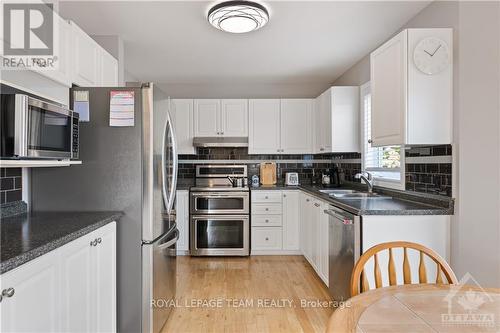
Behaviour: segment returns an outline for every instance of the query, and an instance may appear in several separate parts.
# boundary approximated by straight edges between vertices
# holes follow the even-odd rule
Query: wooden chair
[[[361,293],[370,289],[367,277],[364,271],[365,265],[373,256],[374,260],[373,272],[375,283],[375,288],[383,288],[381,272],[379,265],[378,253],[387,249],[389,254],[388,263],[388,271],[389,285],[393,286],[397,284],[397,280],[393,252],[393,248],[403,248],[403,278],[404,284],[412,284],[410,264],[407,251],[408,248],[419,251],[420,258],[418,270],[419,274],[419,283],[423,284],[427,283],[427,272],[424,259],[426,255],[437,264],[437,273],[435,281],[436,284],[443,284],[442,272],[444,273],[448,284],[457,284],[458,280],[447,262],[434,251],[420,244],[409,242],[399,241],[395,242],[389,242],[376,245],[371,248],[362,255],[357,262],[353,270],[351,277],[351,296],[359,295],[361,285]]]

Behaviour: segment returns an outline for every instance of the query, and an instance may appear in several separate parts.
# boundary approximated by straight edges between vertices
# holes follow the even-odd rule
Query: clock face
[[[415,65],[421,72],[430,75],[436,74],[446,69],[450,62],[450,54],[448,45],[441,39],[434,37],[429,37],[421,40],[414,49],[413,58]]]

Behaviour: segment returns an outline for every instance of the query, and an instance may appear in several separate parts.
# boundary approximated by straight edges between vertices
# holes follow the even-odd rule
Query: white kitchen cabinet
[[[300,241],[299,237],[300,233],[299,226],[299,214],[300,210],[299,206],[300,202],[300,192],[295,190],[289,191],[282,191],[282,195],[283,199],[282,203],[283,213],[283,219],[286,223],[283,224],[283,250],[300,250]]]
[[[1,276],[1,289],[14,288],[14,294],[10,297],[4,297],[0,305],[0,310],[2,319],[1,326],[3,332],[22,332],[33,331],[53,332],[57,331],[72,332],[78,331],[91,332],[116,332],[116,223],[112,222],[59,248],[37,258]]]
[[[193,144],[193,111],[194,101],[191,99],[172,99],[171,102],[172,111],[171,115],[173,119],[174,127],[177,142],[178,154],[196,154],[196,150]]]
[[[83,331],[88,332],[92,332],[93,316],[92,302],[88,302],[93,298],[93,292],[92,288],[96,286],[93,277],[96,271],[93,271],[94,265],[92,257],[92,253],[96,249],[89,244],[95,239],[91,233],[69,243],[59,250],[64,251],[64,255],[61,259],[62,280],[61,293],[65,295],[62,299],[61,308],[62,312],[62,331],[69,332]]]
[[[249,154],[299,154],[312,153],[313,146],[312,135],[312,110],[313,104],[311,99],[257,99],[249,101]]]
[[[252,250],[259,251],[278,251],[282,250],[282,227],[252,227],[251,233],[252,243]]]
[[[72,82],[79,86],[85,87],[106,86],[118,86],[118,63],[116,59],[106,51],[84,31],[73,22],[71,20],[71,34],[73,43],[72,46]]]
[[[360,152],[359,136],[360,131],[359,112],[359,88],[350,86],[338,86],[330,88],[319,96],[315,101],[314,120],[315,129],[314,138],[315,138],[314,149],[315,153],[350,152]]]
[[[58,43],[54,43],[54,55],[57,56],[56,65],[55,69],[41,70],[35,71],[38,73],[70,88],[72,84],[72,78],[71,67],[73,54],[72,47],[72,33],[70,24],[56,13],[54,13],[54,20],[56,24],[54,28],[58,29]]]
[[[281,99],[280,131],[281,153],[288,154],[299,154],[311,152],[313,148],[312,135],[312,108],[313,104],[311,99]]]
[[[74,22],[70,22],[72,28],[73,46],[73,77],[72,82],[77,85],[87,87],[98,86],[101,78],[99,73],[100,53],[100,46],[78,26]]]
[[[318,221],[318,232],[319,254],[319,270],[318,274],[325,284],[328,286],[329,282],[329,220],[328,216],[324,211],[329,208],[329,204],[320,200],[319,214]]]
[[[370,59],[371,73],[371,138],[372,146],[438,144],[452,144],[452,92],[453,84],[452,75],[453,71],[452,58],[452,29],[408,29],[401,32],[371,53]],[[442,71],[431,75],[423,73],[416,67],[414,59],[414,51],[418,43],[428,37],[438,38],[443,45],[437,49],[427,52],[431,58],[431,52],[449,52],[449,62]]]
[[[60,267],[57,265],[59,254],[54,251],[31,261],[13,270],[1,275],[1,290],[14,289],[14,294],[10,297],[4,296],[0,304],[1,322],[1,332],[57,332],[61,331],[61,284]],[[81,331],[85,331],[84,326]]]
[[[194,99],[194,136],[199,137],[248,137],[248,100],[244,99]]]
[[[231,137],[248,137],[248,100],[244,99],[221,99],[220,127],[220,131],[222,136]]]
[[[92,254],[92,271],[94,272],[92,281],[94,284],[92,289],[93,294],[90,300],[91,304],[93,320],[96,324],[93,328],[95,332],[116,332],[116,303],[117,299],[116,288],[116,223],[110,223],[92,233],[97,239],[98,243]]]
[[[178,190],[176,197],[176,209],[177,227],[179,231],[179,238],[177,244],[177,253],[182,255],[187,253],[189,250],[189,191],[185,190]]]
[[[301,192],[300,205],[300,235],[301,249],[306,259],[311,263],[312,261],[313,244],[312,239],[313,239],[312,226],[314,218],[313,199],[311,196]]]
[[[249,101],[249,143],[248,154],[277,154],[280,150],[280,101],[279,99],[254,99]]]
[[[219,125],[220,117],[220,100],[216,99],[194,99],[194,137],[211,137],[220,135],[220,123]]]
[[[110,54],[106,51],[100,47],[99,52],[99,73],[100,75],[99,86],[106,87],[114,87],[118,86],[118,61]]]

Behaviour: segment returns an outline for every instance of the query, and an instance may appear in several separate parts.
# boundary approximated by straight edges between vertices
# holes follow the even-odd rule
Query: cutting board
[[[276,163],[268,162],[264,163],[260,163],[260,180],[262,185],[273,185],[277,183],[276,170]]]

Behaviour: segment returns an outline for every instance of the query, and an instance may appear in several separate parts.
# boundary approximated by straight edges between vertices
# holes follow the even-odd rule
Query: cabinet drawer
[[[261,214],[265,215],[272,214],[277,214],[281,215],[282,213],[282,204],[280,203],[270,203],[268,204],[264,203],[261,203],[257,204],[253,204],[251,209],[252,215],[255,214]]]
[[[282,250],[282,227],[252,227],[252,250]]]
[[[271,227],[282,226],[282,216],[280,215],[255,215],[257,216],[252,216],[252,220],[251,222],[252,226],[260,226]]]
[[[253,191],[252,194],[252,202],[259,203],[272,202],[277,203],[281,203],[282,199],[282,196],[281,191]]]

